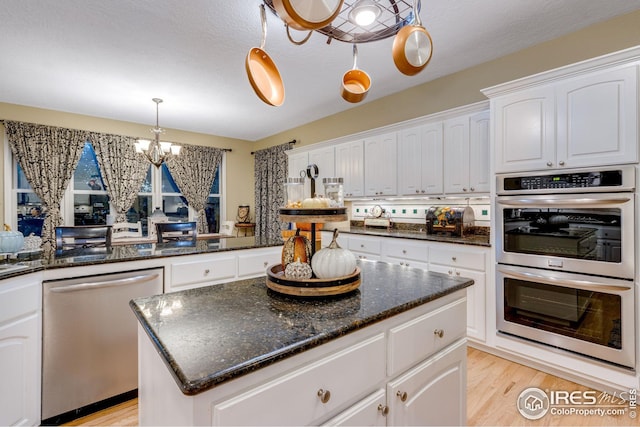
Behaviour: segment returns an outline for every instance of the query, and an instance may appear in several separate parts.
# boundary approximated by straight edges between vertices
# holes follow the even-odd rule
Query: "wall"
[[[235,219],[238,205],[247,204],[253,205],[253,180],[249,177],[253,176],[253,161],[250,153],[254,144],[248,141],[170,129],[166,129],[163,139],[179,143],[226,148],[230,148],[234,151],[225,154],[226,158],[226,219]],[[149,137],[152,124],[142,124],[106,119],[4,103],[0,103],[0,118],[6,120],[21,121],[63,127],[138,137]],[[4,126],[0,125],[0,138],[2,145],[0,152],[0,191],[4,192],[4,154],[6,142],[4,136]],[[0,194],[0,224],[4,223],[4,194]]]

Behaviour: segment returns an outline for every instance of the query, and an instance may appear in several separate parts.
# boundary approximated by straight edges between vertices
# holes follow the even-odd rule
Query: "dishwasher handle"
[[[70,285],[60,286],[50,289],[51,292],[60,293],[72,292],[90,289],[94,289],[128,285],[134,285],[148,282],[154,280],[160,276],[157,272],[152,274],[146,274],[126,277],[120,279],[91,282],[86,282]]]

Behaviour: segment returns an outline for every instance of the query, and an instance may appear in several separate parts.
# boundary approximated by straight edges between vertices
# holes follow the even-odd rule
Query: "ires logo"
[[[552,390],[548,392],[551,405],[595,405],[597,402],[597,391],[574,391],[572,392],[560,390]]]

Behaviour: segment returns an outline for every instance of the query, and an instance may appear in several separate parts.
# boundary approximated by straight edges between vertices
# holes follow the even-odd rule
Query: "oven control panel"
[[[591,171],[564,173],[530,175],[508,176],[503,177],[499,182],[502,192],[519,192],[525,190],[565,189],[602,188],[600,187],[612,188],[623,186],[623,175],[621,170],[605,170],[603,171]]]

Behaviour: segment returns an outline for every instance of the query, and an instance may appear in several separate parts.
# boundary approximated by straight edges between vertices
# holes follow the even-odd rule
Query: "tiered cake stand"
[[[298,280],[285,277],[282,265],[276,264],[267,268],[267,273],[266,283],[268,288],[276,292],[288,295],[304,297],[314,297],[338,295],[353,291],[360,286],[360,270],[358,266],[353,273],[347,276],[325,279],[312,278],[310,279]],[[311,223],[311,243],[316,241],[316,223],[347,221],[348,218],[345,207],[339,208],[314,208],[310,209],[292,208],[280,208],[280,220],[287,222],[300,222]],[[315,244],[312,243],[312,258],[315,253]]]

